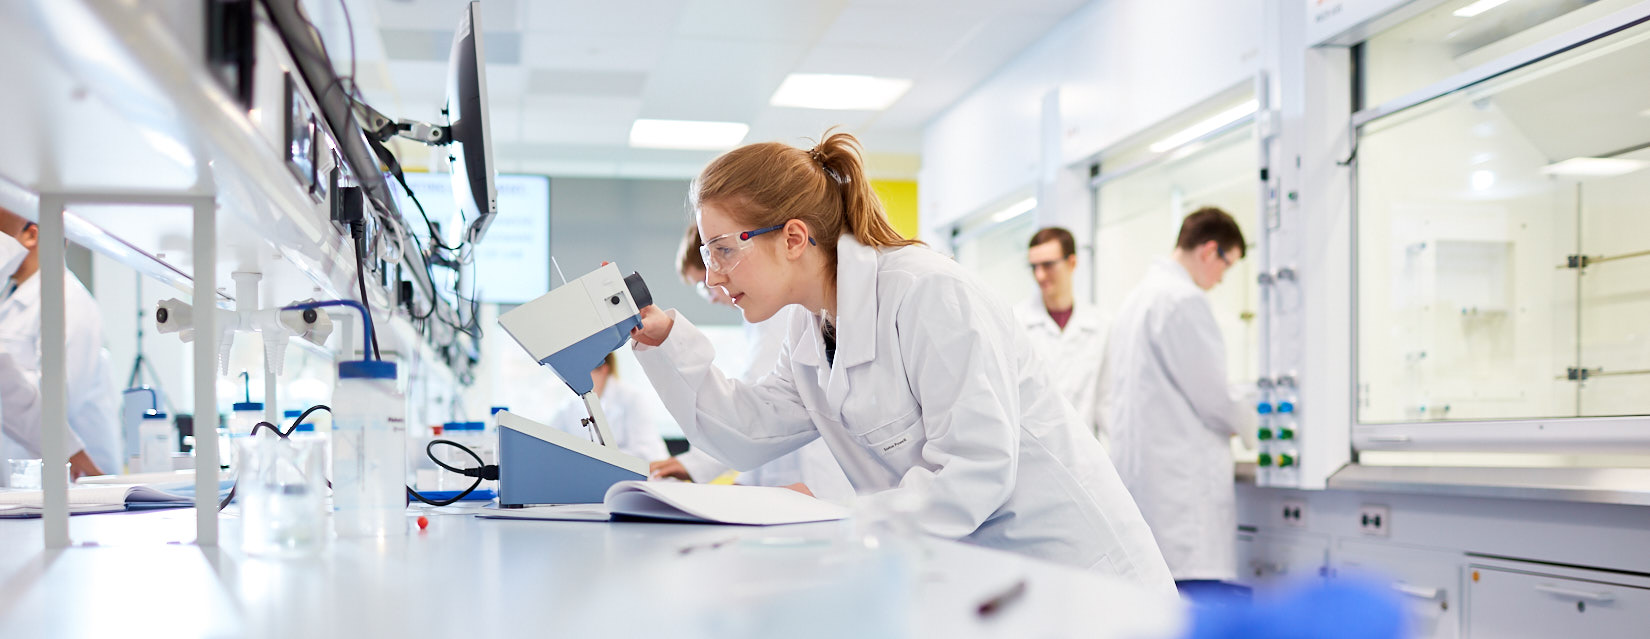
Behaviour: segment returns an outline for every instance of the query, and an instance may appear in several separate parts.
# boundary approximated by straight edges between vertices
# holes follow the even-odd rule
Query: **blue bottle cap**
[[[158,411],[153,409],[148,409],[143,412],[142,419],[158,419],[163,420],[168,418],[167,413]]]
[[[396,363],[392,362],[367,360],[347,361],[338,363],[338,378],[343,379],[395,379],[397,375]]]
[[[315,432],[315,425],[308,422],[304,422],[297,425],[295,432]]]
[[[299,410],[287,410],[283,412],[283,418],[295,418],[301,416],[303,411]]]
[[[235,412],[250,411],[256,411],[261,412],[264,408],[264,404],[261,402],[239,402],[232,405],[232,410]]]
[[[1258,413],[1263,415],[1272,413],[1273,408],[1272,408],[1271,404],[1264,402],[1260,402],[1256,408]]]
[[[504,411],[508,411],[510,407],[504,406],[492,406],[490,410],[490,415],[495,415],[499,412]]]
[[[1280,402],[1278,406],[1278,411],[1281,413],[1292,413],[1294,408],[1292,402],[1284,401],[1286,402]]]

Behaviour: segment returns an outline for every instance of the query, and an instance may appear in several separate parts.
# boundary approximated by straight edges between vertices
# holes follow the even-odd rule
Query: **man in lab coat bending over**
[[[118,396],[109,373],[107,355],[103,349],[101,313],[88,290],[71,273],[65,280],[66,307],[68,424],[72,432],[71,451],[78,438],[90,463],[72,464],[76,476],[97,469],[110,473],[121,472],[123,452],[117,409]],[[0,232],[19,242],[28,253],[19,266],[6,277],[0,277],[0,348],[14,359],[24,378],[38,389],[41,372],[41,282],[38,259],[39,239],[38,226],[17,214],[0,207]],[[8,428],[4,444],[0,446],[0,458],[36,458],[26,443],[14,438],[17,429]],[[22,430],[39,433],[39,424],[25,425]]]
[[[1075,238],[1066,228],[1046,227],[1036,232],[1031,239],[1028,254],[1029,266],[1041,292],[1014,309],[1016,320],[1024,327],[1049,370],[1051,381],[1077,411],[1081,424],[1103,443],[1107,441],[1101,410],[1100,370],[1104,353],[1107,322],[1098,309],[1075,298],[1073,283],[1077,262]]]
[[[1235,219],[1218,208],[1202,208],[1185,217],[1172,255],[1157,262],[1124,302],[1111,331],[1103,373],[1108,402],[1106,423],[1111,432],[1110,453],[1118,472],[1142,511],[1182,592],[1197,597],[1198,591],[1221,590],[1236,578],[1234,469],[1228,439],[1241,431],[1247,412],[1228,393],[1224,343],[1205,293],[1220,283],[1227,270],[1245,255],[1245,239]]]

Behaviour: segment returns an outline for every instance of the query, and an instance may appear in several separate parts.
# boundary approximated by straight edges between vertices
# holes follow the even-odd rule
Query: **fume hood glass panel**
[[[1259,240],[1258,195],[1258,149],[1252,126],[1242,126],[1116,178],[1103,181],[1098,189],[1095,249],[1096,304],[1109,317],[1115,316],[1134,287],[1141,281],[1154,261],[1171,255],[1183,217],[1203,206],[1218,206],[1238,220],[1253,253]],[[1230,269],[1221,284],[1208,294],[1227,349],[1227,371],[1231,382],[1252,382],[1259,373],[1259,349],[1257,259],[1249,254]]]
[[[1362,46],[1363,108],[1373,107],[1549,38],[1637,3],[1640,0],[1510,0],[1498,4],[1491,0],[1450,0],[1369,39]]]
[[[1621,82],[1622,78],[1650,78],[1650,28],[1641,26],[1365,125],[1360,132],[1357,157],[1357,343],[1360,423],[1390,423],[1635,415],[1650,413],[1650,336],[1643,326],[1650,303],[1650,166],[1650,153],[1635,149],[1650,144],[1650,82]]]
[[[1028,243],[1037,230],[1035,211],[1029,211],[1005,220],[967,237],[953,245],[957,262],[983,281],[988,290],[996,294],[1001,301],[1009,305],[1017,305],[1031,298],[1038,290],[1027,259]]]

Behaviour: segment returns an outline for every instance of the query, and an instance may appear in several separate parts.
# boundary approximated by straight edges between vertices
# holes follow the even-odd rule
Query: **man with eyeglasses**
[[[1127,297],[1110,332],[1102,378],[1107,398],[1106,421],[1111,437],[1110,454],[1119,473],[1144,515],[1182,592],[1195,599],[1210,591],[1223,595],[1246,590],[1229,583],[1236,579],[1235,535],[1236,523],[1230,438],[1250,427],[1251,412],[1228,390],[1224,342],[1205,292],[1219,284],[1227,270],[1247,253],[1244,236],[1236,220],[1219,208],[1205,207],[1184,218],[1173,253],[1155,263],[1140,284]]]
[[[1073,280],[1077,266],[1076,243],[1072,232],[1060,227],[1045,227],[1031,237],[1028,255],[1031,272],[1040,289],[1040,294],[1015,308],[1015,316],[1028,333],[1047,367],[1051,381],[1076,410],[1083,425],[1104,444],[1107,439],[1101,409],[1100,369],[1103,357],[1107,322],[1098,309],[1075,298]]]
[[[817,440],[751,471],[740,473],[734,482],[744,485],[788,487],[830,501],[845,502],[854,495],[853,488],[823,440]],[[795,306],[782,310],[767,321],[746,325],[748,366],[742,380],[753,383],[770,372],[779,360],[785,328],[789,326],[789,313],[806,311]],[[678,256],[679,272],[684,282],[693,285],[703,299],[718,305],[733,307],[733,302],[722,288],[707,286],[705,254],[718,247],[703,244],[696,225],[689,226]],[[728,472],[731,468],[701,451],[690,450],[680,455],[650,463],[650,473],[655,477],[667,477],[698,482],[709,482]],[[736,259],[738,249],[716,255],[713,259]],[[757,236],[764,230],[757,229],[741,240]]]

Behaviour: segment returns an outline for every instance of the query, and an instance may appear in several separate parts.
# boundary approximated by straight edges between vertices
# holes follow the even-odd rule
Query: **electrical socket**
[[[1381,505],[1365,504],[1360,507],[1358,521],[1360,530],[1364,535],[1386,537],[1390,536],[1391,515],[1389,506]]]
[[[1307,526],[1306,517],[1307,508],[1306,503],[1302,500],[1284,500],[1279,510],[1284,525],[1297,528],[1304,528]]]

